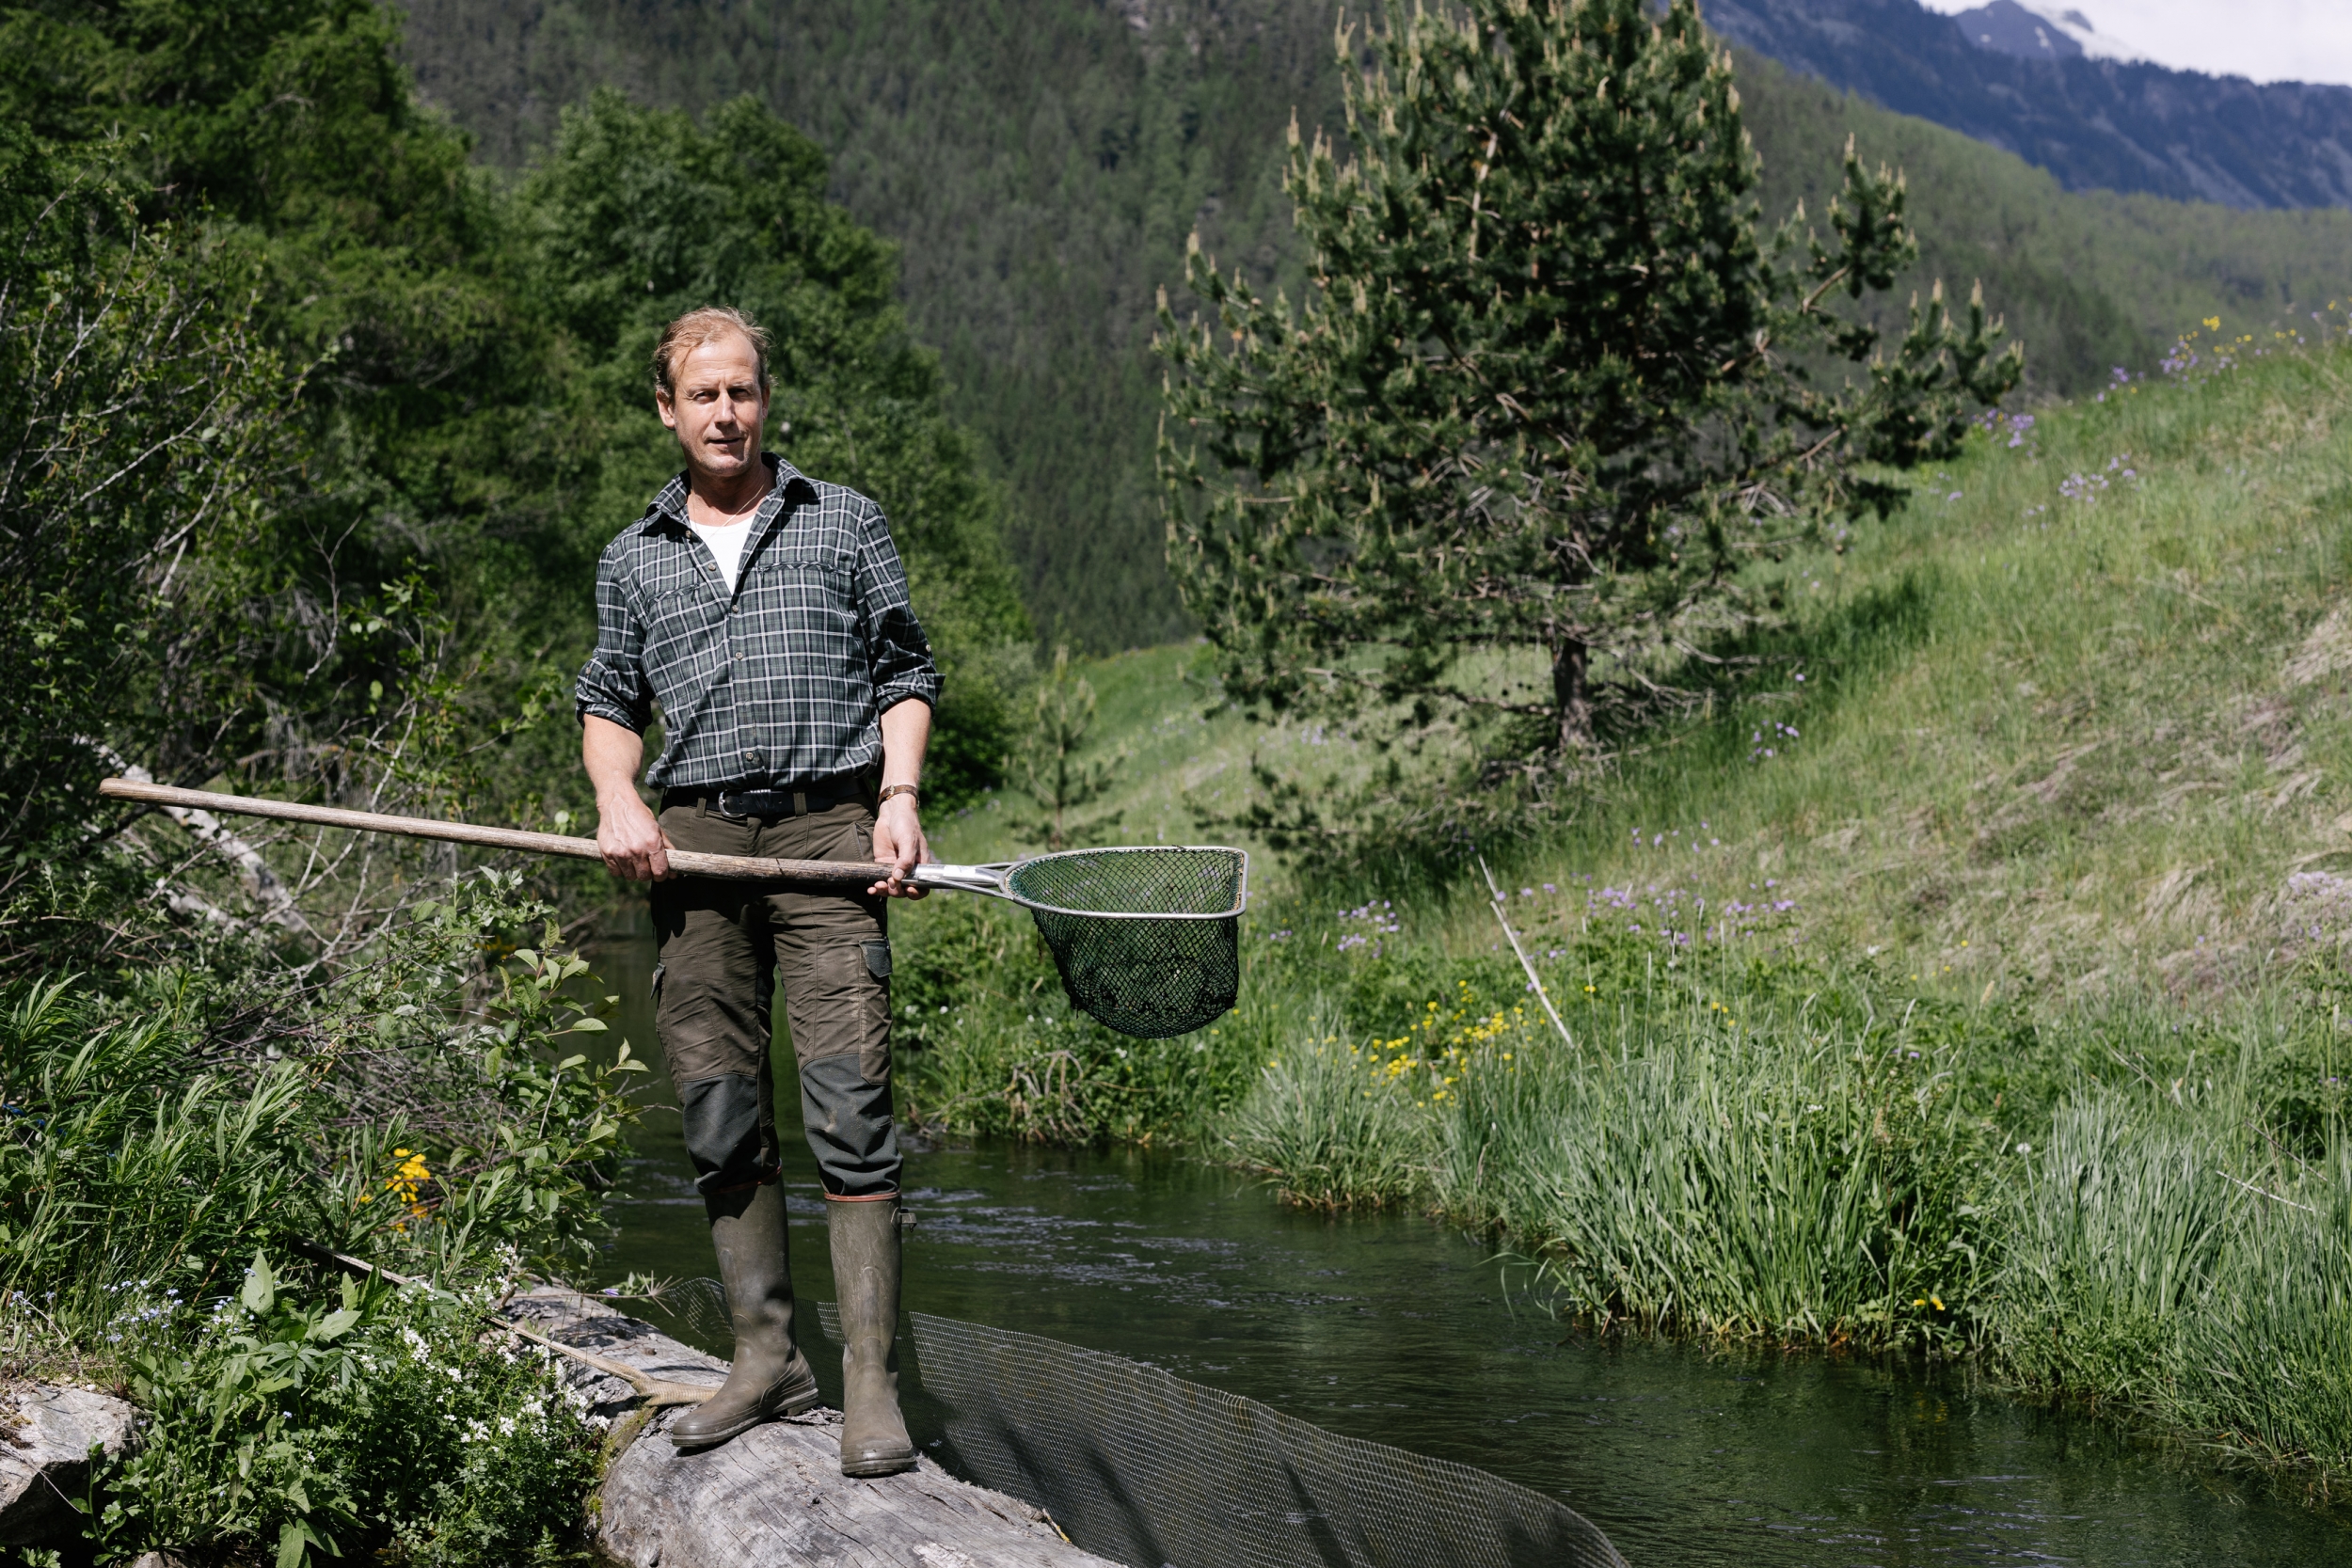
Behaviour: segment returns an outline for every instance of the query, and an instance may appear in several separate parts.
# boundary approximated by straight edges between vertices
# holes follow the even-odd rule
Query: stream
[[[905,1254],[908,1307],[1108,1351],[1263,1402],[1336,1432],[1473,1465],[1563,1500],[1599,1525],[1635,1568],[1708,1565],[2077,1564],[2098,1568],[2228,1563],[2285,1568],[2352,1560],[2352,1511],[2307,1505],[2298,1487],[2076,1409],[2045,1407],[1979,1387],[1965,1370],[1915,1363],[1710,1348],[1576,1333],[1529,1302],[1524,1271],[1504,1270],[1475,1239],[1410,1214],[1327,1216],[1286,1210],[1249,1177],[1158,1151],[1068,1151],[989,1145],[909,1151],[905,1205],[919,1216]],[[655,1108],[638,1133],[602,1274],[689,1280],[716,1274],[673,1111]],[[796,1285],[804,1301],[832,1298],[822,1198],[787,1090],[781,1096]],[[624,998],[614,1030],[658,1064],[648,1001],[651,935],[616,928],[590,953],[603,990]],[[684,1291],[672,1306],[630,1306],[680,1338],[726,1354],[722,1320]],[[801,1336],[835,1402],[840,1368],[804,1313]],[[938,1430],[918,1395],[907,1409],[918,1443]],[[664,1107],[670,1086],[657,1075],[646,1098]]]

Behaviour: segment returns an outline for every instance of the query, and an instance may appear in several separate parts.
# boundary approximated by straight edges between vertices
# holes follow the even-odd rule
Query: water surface
[[[1161,1153],[982,1147],[912,1153],[906,1203],[921,1219],[907,1249],[907,1306],[1125,1355],[1275,1406],[1332,1430],[1474,1465],[1563,1499],[1599,1524],[1634,1565],[2079,1564],[2094,1568],[2352,1562],[2352,1515],[2303,1503],[2298,1489],[2148,1438],[2107,1418],[2026,1403],[1974,1386],[1963,1371],[1914,1364],[1743,1353],[1578,1335],[1528,1306],[1516,1276],[1459,1232],[1409,1215],[1319,1216],[1287,1211],[1248,1178]],[[716,1272],[672,1113],[655,1110],[640,1138],[606,1271],[690,1279]],[[809,1300],[832,1296],[820,1192],[803,1144],[786,1138],[796,1279]],[[621,1032],[647,1051],[649,940],[616,937],[595,956],[608,989],[627,998]],[[671,1329],[723,1354],[709,1319],[670,1313]],[[804,1334],[830,1390],[839,1376],[810,1326]],[[919,1441],[936,1431],[918,1401],[909,1415]]]

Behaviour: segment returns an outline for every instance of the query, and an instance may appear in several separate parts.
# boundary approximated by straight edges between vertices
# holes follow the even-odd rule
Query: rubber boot
[[[793,1297],[789,1275],[786,1200],[780,1184],[771,1182],[746,1191],[705,1198],[735,1338],[735,1357],[724,1384],[710,1400],[687,1411],[671,1424],[669,1437],[679,1449],[701,1449],[723,1444],[759,1424],[812,1409],[821,1399],[812,1370],[792,1338]]]
[[[914,1469],[917,1458],[898,1406],[895,1335],[900,1287],[899,1201],[894,1196],[885,1199],[828,1202],[832,1252],[844,1338],[844,1420],[840,1438],[841,1473],[851,1478],[880,1477]]]

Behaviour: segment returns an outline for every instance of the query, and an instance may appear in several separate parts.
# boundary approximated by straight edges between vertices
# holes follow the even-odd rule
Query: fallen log
[[[1044,1512],[1012,1497],[961,1482],[926,1457],[913,1473],[878,1480],[850,1480],[838,1472],[840,1414],[826,1409],[758,1428],[713,1450],[679,1455],[664,1435],[675,1408],[647,1408],[628,1380],[580,1362],[561,1360],[556,1367],[569,1386],[586,1394],[592,1413],[613,1422],[594,1529],[601,1551],[632,1568],[691,1563],[702,1568],[1093,1568],[1118,1566],[1066,1543]],[[544,1286],[510,1301],[501,1311],[562,1343],[632,1368],[661,1383],[717,1386],[727,1367],[589,1296]]]

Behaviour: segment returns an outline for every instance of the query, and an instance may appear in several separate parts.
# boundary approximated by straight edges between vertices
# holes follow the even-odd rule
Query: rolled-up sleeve
[[[876,715],[908,699],[918,699],[936,710],[943,683],[921,626],[914,612],[905,572],[881,509],[869,501],[864,507],[858,533],[857,589]]]
[[[642,734],[651,721],[653,698],[643,662],[644,629],[623,583],[622,560],[628,535],[625,534],[607,548],[599,562],[596,582],[597,637],[595,649],[575,684],[576,710],[581,722],[591,714]]]

